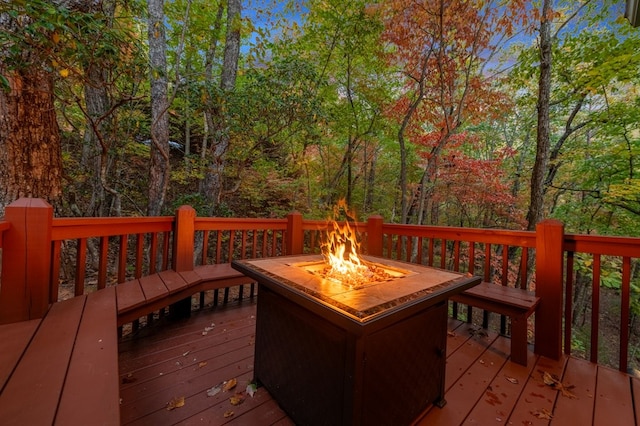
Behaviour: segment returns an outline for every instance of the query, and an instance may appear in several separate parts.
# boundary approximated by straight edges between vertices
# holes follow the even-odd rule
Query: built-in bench
[[[254,281],[232,268],[228,262],[220,264],[197,266],[192,271],[178,272],[168,270],[123,283],[116,286],[118,320],[118,326],[129,323],[167,306],[189,299],[192,295],[209,290],[215,290],[240,285],[253,283]],[[191,307],[190,303],[185,308],[188,312]]]
[[[527,366],[527,321],[530,315],[534,313],[540,301],[533,293],[525,290],[483,282],[451,298],[452,301],[510,317],[511,321],[511,361]]]
[[[115,289],[111,287],[85,296],[80,296],[53,304],[43,318],[9,324],[0,325],[0,341],[2,345],[0,352],[0,422],[4,425],[43,425],[55,424],[66,425],[95,424],[98,419],[102,425],[119,425],[119,387]]]
[[[118,327],[170,305],[190,298],[193,294],[254,282],[227,264],[201,266],[186,272],[165,271],[52,304],[43,318],[0,325],[0,418],[3,425],[85,424],[118,425],[120,421],[119,404]]]

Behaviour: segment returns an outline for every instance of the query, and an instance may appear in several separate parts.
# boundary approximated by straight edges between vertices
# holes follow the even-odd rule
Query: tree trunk
[[[40,63],[32,63],[18,70],[8,70],[0,63],[0,73],[9,80],[10,91],[0,90],[0,217],[4,215],[4,208],[10,203],[21,197],[41,197],[54,206],[54,210],[60,212],[62,195],[61,178],[62,174],[61,139],[54,106],[53,78]]]
[[[148,0],[149,21],[148,29],[150,67],[151,101],[151,156],[149,178],[149,196],[147,214],[151,216],[156,216],[161,214],[164,203],[169,182],[170,171],[169,154],[169,135],[167,81],[166,45],[163,5],[163,0]]]
[[[550,139],[550,103],[552,56],[551,22],[550,20],[552,0],[543,0],[540,30],[540,65],[539,86],[537,106],[538,113],[537,134],[537,144],[536,155],[531,180],[531,192],[529,209],[527,214],[528,230],[535,230],[536,224],[544,217],[544,181],[549,161]]]
[[[235,88],[240,46],[241,8],[241,0],[228,0],[227,11],[227,30],[226,34],[223,64],[220,85],[222,96],[219,101],[221,105],[216,105],[212,115],[213,127],[209,130],[213,130],[212,153],[203,184],[203,195],[212,214],[220,204],[223,190],[223,177],[226,153],[229,147],[230,138],[226,114],[226,108],[224,104]]]

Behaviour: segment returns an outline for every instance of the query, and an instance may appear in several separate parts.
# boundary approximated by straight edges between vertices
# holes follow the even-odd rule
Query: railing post
[[[0,289],[0,323],[8,323],[40,318],[44,316],[49,306],[49,296],[52,246],[51,242],[53,211],[52,206],[42,199],[33,198],[22,198],[5,207],[5,220],[11,224],[9,229],[5,233],[3,241],[2,268],[2,285]]]
[[[374,215],[369,217],[367,223],[367,254],[375,256],[383,256],[383,217],[379,215]]]
[[[554,359],[559,359],[562,351],[562,318],[563,296],[563,260],[564,226],[560,221],[548,219],[539,223],[536,228],[536,295],[541,298],[535,317],[535,353]]]
[[[191,271],[194,267],[194,244],[196,211],[191,206],[183,205],[176,210],[176,215],[174,227],[173,244],[173,267],[176,272]]]
[[[304,245],[303,243],[304,237],[302,226],[303,219],[301,213],[295,211],[287,215],[286,247],[286,254],[293,255],[302,254]]]

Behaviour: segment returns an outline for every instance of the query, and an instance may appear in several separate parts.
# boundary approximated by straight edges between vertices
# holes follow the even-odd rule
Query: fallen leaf
[[[513,384],[517,384],[519,383],[518,379],[511,377],[505,376],[506,380]]]
[[[207,390],[207,395],[208,397],[212,397],[221,392],[222,388],[222,386],[221,385],[217,385]]]
[[[257,384],[255,383],[251,383],[247,385],[246,389],[246,393],[252,397],[254,396],[254,395],[257,391]]]
[[[202,368],[207,365],[207,362],[205,361],[201,362],[198,365],[199,368]]]
[[[227,381],[226,380],[223,384],[223,391],[228,391],[234,388],[237,384],[237,380],[234,378]]]
[[[234,413],[233,411],[227,411],[224,413],[224,417],[227,418],[231,417],[235,414]]]
[[[552,413],[545,408],[540,409],[542,410],[538,410],[534,412],[531,413],[537,418],[542,419],[551,420],[553,417]]]
[[[543,381],[546,385],[550,386],[554,386],[559,383],[560,383],[559,380],[549,373],[545,371],[543,373]]]
[[[456,335],[456,333],[452,331],[447,331],[447,336],[450,337],[455,337]]]
[[[185,351],[187,352],[183,353],[183,356],[187,356],[190,352],[191,351]]]
[[[561,392],[562,395],[568,398],[573,399],[577,399],[577,396],[569,390],[574,389],[574,385],[565,385],[556,377],[547,372],[543,372],[543,382],[547,385]]]
[[[230,398],[230,403],[235,406],[239,405],[244,402],[245,398],[245,395],[242,393],[236,393],[231,397]]]
[[[185,397],[183,396],[181,397],[177,397],[168,402],[167,405],[166,409],[170,411],[176,408],[184,407],[185,403]]]

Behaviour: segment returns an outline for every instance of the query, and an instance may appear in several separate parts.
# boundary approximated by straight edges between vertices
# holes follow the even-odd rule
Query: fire
[[[349,224],[349,219],[353,220],[355,216],[348,212],[345,200],[341,200],[334,208],[334,217],[330,222],[331,226],[326,235],[326,241],[321,249],[327,266],[323,272],[324,277],[338,281],[351,287],[356,287],[390,278],[383,270],[361,259],[358,254],[360,247],[356,233]],[[341,224],[336,221],[343,210],[348,219]]]

